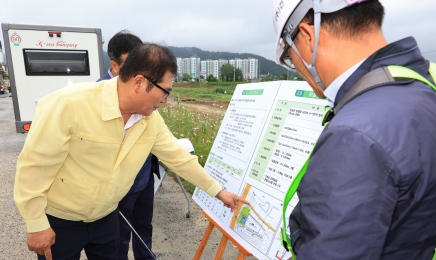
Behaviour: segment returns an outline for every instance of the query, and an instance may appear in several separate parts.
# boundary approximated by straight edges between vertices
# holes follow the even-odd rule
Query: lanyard
[[[287,206],[292,198],[295,194],[297,190],[301,180],[305,174],[310,160],[311,155],[317,143],[315,143],[306,161],[301,169],[292,182],[285,196],[283,203],[282,213],[282,217],[283,221],[282,222],[283,225],[281,229],[280,234],[282,244],[286,249],[292,253],[292,259],[296,259],[294,252],[291,245],[290,239],[286,232],[287,227],[286,220],[286,215],[285,217]],[[323,117],[322,118],[322,122],[324,122],[324,119],[327,115],[332,113],[332,109],[328,106],[326,106]],[[323,123],[323,127],[327,126],[328,122]]]

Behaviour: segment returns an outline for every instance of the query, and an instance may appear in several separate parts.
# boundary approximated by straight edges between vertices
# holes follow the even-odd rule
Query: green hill
[[[198,48],[194,47],[180,47],[168,46],[173,52],[176,57],[186,58],[193,57],[197,57],[203,60],[211,59],[212,60],[223,59],[228,60],[238,58],[242,59],[253,58],[258,59],[259,61],[260,74],[271,74],[274,76],[279,76],[287,73],[287,69],[275,63],[275,62],[258,55],[247,53],[240,53],[220,52],[216,52],[204,51]],[[290,73],[297,75],[295,71]]]
[[[275,63],[275,62],[258,55],[247,53],[216,52],[204,51],[198,48],[194,47],[179,47],[169,46],[169,47],[176,57],[186,58],[193,57],[197,57],[203,60],[211,59],[212,60],[223,59],[228,60],[237,58],[244,59],[251,58],[255,58],[259,60],[260,73],[265,75],[269,73],[274,76],[279,76],[287,73],[287,69]],[[109,58],[106,52],[103,50],[104,67],[105,71],[109,68]],[[299,75],[295,72],[291,71],[289,75]]]

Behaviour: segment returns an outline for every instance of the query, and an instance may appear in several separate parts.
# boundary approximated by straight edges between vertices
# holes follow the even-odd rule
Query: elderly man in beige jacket
[[[106,81],[78,84],[61,89],[39,100],[31,129],[18,160],[14,194],[16,204],[27,225],[27,239],[28,249],[38,254],[38,259],[78,259],[83,248],[89,259],[116,259],[119,245],[117,204],[129,190],[146,157],[150,152],[154,154],[171,169],[209,194],[218,198],[228,207],[234,210],[239,202],[247,202],[238,196],[223,189],[198,163],[198,159],[179,146],[156,109],[166,102],[172,90],[172,82],[177,70],[176,59],[168,48],[154,44],[143,44],[130,53],[118,77]]]

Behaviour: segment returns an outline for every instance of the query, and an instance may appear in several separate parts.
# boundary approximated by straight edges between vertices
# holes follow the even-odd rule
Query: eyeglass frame
[[[169,91],[165,89],[153,81],[148,77],[144,75],[143,77],[149,81],[151,83],[161,90],[166,94],[165,98],[166,98],[170,95],[172,91]]]
[[[280,61],[289,68],[291,69],[295,69],[295,66],[292,60],[292,58],[288,53],[289,48],[291,48],[293,44],[294,46],[294,41],[300,31],[299,24],[295,29],[290,38],[291,38],[292,45],[289,45],[289,44],[285,37],[283,39],[285,43],[284,51],[280,57]],[[288,57],[290,61],[290,65],[285,62],[286,57],[287,59]],[[314,22],[309,22],[306,24],[310,25],[314,25]],[[284,34],[286,34],[285,32]]]

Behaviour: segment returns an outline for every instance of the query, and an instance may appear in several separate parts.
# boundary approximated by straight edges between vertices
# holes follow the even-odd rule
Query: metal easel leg
[[[163,179],[168,172],[172,172],[175,176],[183,192],[188,204],[188,211],[185,216],[188,218],[190,218],[190,199],[183,185],[179,176],[170,170],[166,167],[161,166],[161,167],[164,171],[164,173],[161,172],[161,180],[159,180],[158,186],[155,186],[155,195],[157,191],[162,184]]]
[[[188,212],[186,213],[186,217],[190,219],[190,199],[181,181],[179,176],[168,168],[162,164],[161,165],[165,173],[162,175],[161,173],[161,179],[159,183],[156,183],[155,188],[155,195],[159,188],[162,183],[164,177],[169,171],[173,172],[184,194],[188,204]],[[193,146],[192,145],[191,141],[185,138],[181,138],[183,139],[177,139],[177,142],[191,154],[195,154],[195,151]]]
[[[176,173],[175,175],[177,180],[184,194],[188,204],[188,212],[186,213],[186,217],[189,218],[190,218],[190,200],[184,187],[178,175]]]

